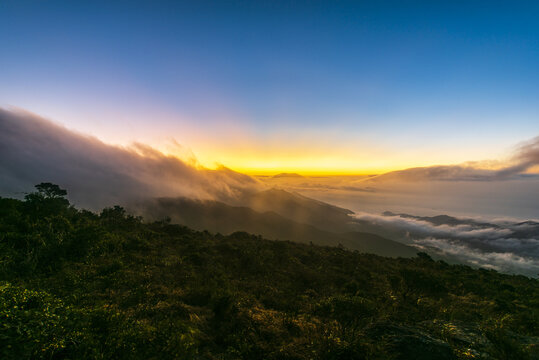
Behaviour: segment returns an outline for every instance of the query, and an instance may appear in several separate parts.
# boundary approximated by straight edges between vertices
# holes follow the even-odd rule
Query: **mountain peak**
[[[285,172],[277,174],[273,176],[271,177],[273,178],[303,178],[305,177],[301,175],[296,173],[288,173]]]

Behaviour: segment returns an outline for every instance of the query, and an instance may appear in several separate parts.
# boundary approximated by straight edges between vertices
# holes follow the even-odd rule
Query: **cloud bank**
[[[534,167],[539,165],[539,136],[529,141],[522,144],[518,147],[516,152],[508,163],[498,169],[489,169],[481,168],[479,163],[469,163],[458,165],[432,166],[411,168],[387,173],[372,177],[366,180],[375,182],[386,181],[413,181],[430,180],[453,181],[485,181],[513,179],[519,176],[524,176],[527,171]]]
[[[364,213],[354,214],[358,227],[375,232],[377,228],[383,231],[383,235],[394,238],[432,253],[460,262],[511,273],[519,273],[535,277],[539,276],[539,222],[532,221],[520,222],[512,222],[508,221],[492,223],[477,221],[473,219],[460,219],[447,216],[425,217],[420,217],[403,214],[377,215]]]
[[[56,183],[67,189],[70,199],[76,204],[93,209],[151,197],[164,196],[181,196],[208,199],[227,200],[240,196],[245,192],[256,191],[262,186],[258,181],[246,175],[238,173],[224,167],[214,170],[199,167],[172,156],[168,156],[146,145],[136,143],[127,148],[108,145],[95,138],[71,131],[50,121],[25,111],[11,111],[0,108],[0,195],[12,196],[33,190],[33,185],[44,181]]]
[[[521,256],[513,252],[490,252],[480,251],[464,244],[460,243],[456,243],[446,239],[427,238],[416,241],[416,247],[430,251],[434,249],[441,255],[451,256],[461,262],[480,267],[505,272],[522,274],[533,277],[537,277],[539,273],[539,260],[533,257]]]

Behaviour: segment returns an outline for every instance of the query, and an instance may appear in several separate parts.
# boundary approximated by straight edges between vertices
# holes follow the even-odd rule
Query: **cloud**
[[[519,145],[516,152],[509,162],[497,169],[483,168],[480,166],[488,162],[467,163],[458,165],[452,165],[421,167],[412,168],[391,172],[368,178],[363,181],[371,181],[375,182],[386,181],[413,181],[430,180],[453,181],[481,181],[504,180],[515,178],[520,175],[524,175],[527,170],[539,165],[539,136],[529,141]]]
[[[486,252],[475,249],[465,244],[446,239],[428,238],[415,240],[416,247],[423,250],[433,250],[440,255],[444,255],[458,259],[458,261],[485,268],[492,269],[503,272],[518,273],[533,277],[537,277],[539,273],[539,259],[535,257],[527,257],[516,254],[512,252]]]
[[[376,192],[376,189],[372,187],[362,187],[350,185],[335,185],[323,184],[309,183],[305,182],[294,187],[300,190],[304,190],[327,191],[337,191],[360,192],[365,192],[372,193]],[[288,187],[293,187],[295,186],[291,186]]]
[[[418,237],[434,236],[437,237],[451,237],[465,239],[495,239],[512,234],[513,231],[507,228],[501,228],[494,225],[491,227],[481,227],[463,224],[454,226],[446,224],[438,225],[434,225],[428,221],[406,218],[397,215],[393,216],[386,216],[363,213],[354,214],[354,218],[381,226],[396,228]]]
[[[157,196],[182,196],[206,199],[226,200],[240,196],[247,191],[254,191],[262,187],[258,181],[246,175],[238,173],[224,167],[214,170],[207,169],[196,165],[194,161],[187,162],[173,156],[168,156],[144,144],[136,143],[127,148],[108,145],[95,138],[71,131],[50,121],[25,111],[10,111],[0,108],[0,194],[12,196],[17,193],[33,190],[33,185],[45,181],[56,183],[67,189],[70,199],[78,205],[94,208]]]
[[[265,176],[258,177],[260,181],[270,186],[285,188],[294,191],[321,192],[342,192],[365,193],[373,193],[377,191],[376,188],[359,183],[358,181],[367,177],[365,176],[351,176],[347,175],[341,176],[294,176],[294,174],[279,174],[271,177]]]
[[[391,233],[392,237],[429,252],[448,257],[453,260],[477,266],[508,272],[525,274],[529,276],[539,276],[539,223],[531,221],[524,223],[516,223],[507,221],[494,223],[480,222],[473,219],[461,219],[443,216],[428,218],[420,218],[407,215],[393,215],[389,216],[360,213],[354,215],[358,225],[365,229],[365,223],[370,226],[369,230],[376,232],[376,228],[386,231],[385,236]]]

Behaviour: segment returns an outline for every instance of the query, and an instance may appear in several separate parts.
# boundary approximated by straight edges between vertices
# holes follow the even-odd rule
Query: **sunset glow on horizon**
[[[213,2],[165,2],[157,6],[140,0],[124,5],[112,2],[67,2],[59,0],[45,3],[7,1],[0,5],[0,42],[4,49],[0,62],[0,107],[29,111],[79,133],[93,136],[105,143],[125,147],[137,142],[212,170],[222,166],[251,175],[273,175],[285,172],[306,175],[371,175],[409,168],[482,162],[480,168],[495,168],[510,164],[519,144],[539,134],[539,77],[536,41],[539,33],[532,6],[522,4],[485,11],[481,6],[468,5],[466,11],[454,4],[420,4],[408,7],[398,2],[378,4],[365,2],[330,4],[306,2],[284,5],[272,2],[238,3],[225,7]]]
[[[483,5],[422,2],[409,6],[399,2],[360,2],[331,4],[322,2],[240,2],[227,5],[211,2],[106,2],[33,1],[5,1],[0,4],[0,43],[3,51],[0,60],[0,107],[24,109],[83,134],[94,136],[108,144],[127,146],[133,142],[147,144],[167,154],[196,158],[203,167],[215,168],[217,163],[247,174],[273,174],[284,172],[319,175],[330,174],[370,174],[421,166],[459,164],[471,161],[507,161],[518,144],[539,134],[539,74],[538,67],[536,5],[522,2],[485,11]]]

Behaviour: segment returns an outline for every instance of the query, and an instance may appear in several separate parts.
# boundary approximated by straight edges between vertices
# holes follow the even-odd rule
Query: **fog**
[[[380,182],[368,181],[367,177],[341,176],[289,178],[258,177],[260,181],[271,187],[278,187],[298,192],[304,195],[358,212],[381,213],[385,211],[399,212],[421,215],[431,215],[446,214],[458,216],[484,217],[490,219],[500,218],[521,219],[539,219],[539,175],[517,175],[503,180],[465,181],[422,180],[414,181],[393,180]]]
[[[33,185],[42,182],[50,182],[55,183],[68,190],[70,200],[79,206],[94,209],[144,198],[162,196],[186,196],[194,198],[225,200],[239,196],[245,192],[251,192],[263,187],[257,180],[223,167],[216,170],[207,169],[172,156],[167,156],[147,145],[135,143],[125,148],[106,144],[95,138],[71,131],[46,119],[24,111],[11,111],[0,109],[0,195],[20,197],[25,193],[33,190]]]

